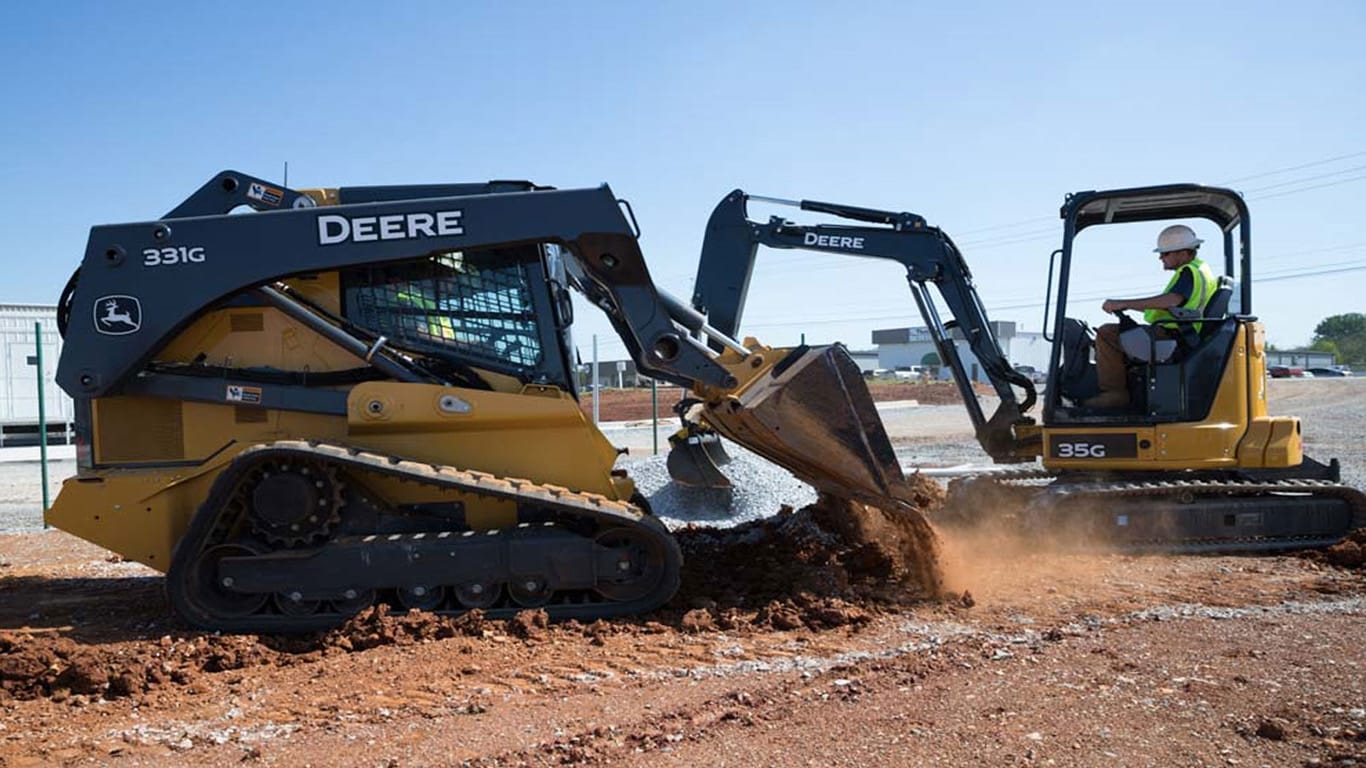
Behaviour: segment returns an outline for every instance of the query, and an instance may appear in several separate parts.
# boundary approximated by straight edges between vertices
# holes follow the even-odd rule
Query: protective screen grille
[[[443,254],[413,262],[349,270],[345,278],[345,314],[349,320],[404,347],[442,357],[457,356],[462,362],[491,364],[502,369],[531,370],[542,360],[542,350],[530,285],[527,254],[536,259],[536,249],[494,249],[475,252]]]
[[[96,462],[103,464],[180,461],[185,459],[183,429],[182,402],[158,398],[130,397],[110,397],[94,400]]]

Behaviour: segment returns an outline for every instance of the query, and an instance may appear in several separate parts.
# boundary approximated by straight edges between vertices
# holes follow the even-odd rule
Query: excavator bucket
[[[680,430],[669,438],[671,447],[666,464],[671,477],[674,481],[687,486],[714,488],[726,488],[733,485],[720,468],[731,461],[716,433],[699,427],[691,425]]]
[[[798,348],[734,397],[705,406],[702,419],[724,436],[786,468],[821,492],[877,504],[891,499],[907,499],[909,490],[899,463],[859,369],[841,344],[815,348]]]

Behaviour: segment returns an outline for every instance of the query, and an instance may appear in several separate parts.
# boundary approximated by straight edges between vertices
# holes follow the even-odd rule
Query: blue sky
[[[710,208],[730,190],[914,211],[951,234],[966,253],[992,317],[1039,329],[1048,255],[1060,242],[1057,210],[1066,192],[1182,181],[1231,184],[1250,199],[1258,272],[1283,279],[1254,284],[1254,308],[1278,346],[1305,343],[1325,315],[1366,310],[1366,236],[1358,227],[1366,190],[1365,3],[1144,3],[1140,4],[910,3],[347,3],[209,7],[198,4],[9,3],[0,12],[0,39],[11,63],[0,86],[0,262],[7,268],[0,301],[52,303],[81,256],[90,225],[156,218],[224,167],[278,180],[288,160],[292,187],[525,179],[565,188],[606,182],[632,203],[643,230],[642,245],[658,283],[686,299]],[[873,328],[921,324],[898,267],[791,251],[762,253],[742,330],[772,344],[839,340],[864,349]],[[1156,294],[1166,280],[1150,251],[1157,227],[1135,226],[1095,241],[1073,290],[1080,297]],[[594,332],[606,360],[624,351],[598,312],[584,307],[576,334],[585,357]],[[1069,306],[1070,313],[1101,323],[1098,297]]]

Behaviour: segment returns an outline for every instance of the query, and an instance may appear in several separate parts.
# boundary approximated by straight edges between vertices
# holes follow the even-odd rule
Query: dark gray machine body
[[[263,299],[255,290],[287,277],[351,267],[408,261],[432,254],[548,242],[566,250],[578,288],[607,313],[643,373],[687,386],[697,381],[720,386],[734,385],[730,373],[713,361],[714,354],[690,332],[696,324],[695,313],[653,285],[639,249],[635,230],[607,185],[591,189],[552,190],[521,182],[410,187],[366,187],[339,190],[341,205],[317,207],[302,194],[231,170],[219,174],[160,221],[93,227],[81,267],[63,295],[60,311],[66,341],[56,380],[73,398],[82,399],[120,393],[141,372],[154,353],[203,312],[228,303]],[[247,217],[227,214],[243,204],[260,211]]]
[[[997,461],[1032,460],[1034,453],[1016,440],[1014,425],[1033,422],[1025,414],[1036,399],[1033,382],[1013,369],[1000,348],[963,257],[947,234],[913,213],[884,211],[825,202],[754,197],[735,189],[716,206],[709,220],[696,278],[693,305],[721,334],[737,335],[758,247],[801,249],[898,262],[906,269],[908,283],[940,358],[951,367],[982,447]],[[867,223],[863,225],[800,225],[775,216],[762,223],[748,219],[746,204],[751,198]],[[1001,400],[995,414],[987,418],[950,335],[951,328],[961,333],[989,377]],[[934,284],[954,318],[946,323],[940,318],[926,290],[926,283]],[[1015,386],[1025,393],[1022,400],[1016,395]]]

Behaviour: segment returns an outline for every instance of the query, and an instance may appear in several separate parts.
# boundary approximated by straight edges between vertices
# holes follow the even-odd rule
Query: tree
[[[1366,361],[1366,314],[1358,313],[1349,313],[1327,317],[1315,327],[1314,343],[1331,342],[1335,345],[1339,363],[1349,363],[1358,364]]]
[[[1334,355],[1335,359],[1340,359],[1341,353],[1336,343],[1330,339],[1322,338],[1318,338],[1310,345],[1309,349],[1318,352],[1326,352]]]

